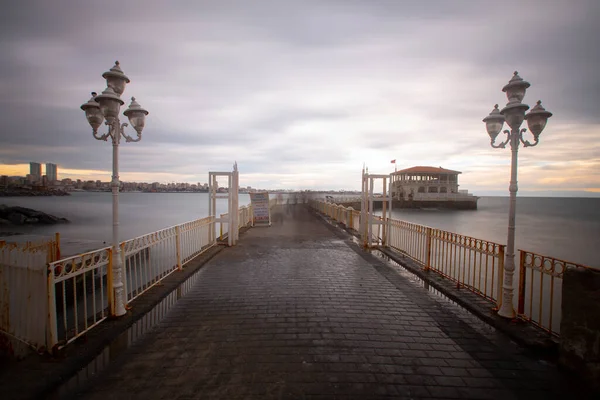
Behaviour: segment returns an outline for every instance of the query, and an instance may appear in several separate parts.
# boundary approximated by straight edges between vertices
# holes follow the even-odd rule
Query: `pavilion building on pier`
[[[458,176],[461,172],[440,167],[422,166],[417,166],[397,171],[391,174],[391,193],[394,200],[404,203],[402,206],[459,208],[464,209],[476,209],[478,198],[466,190],[459,190]]]

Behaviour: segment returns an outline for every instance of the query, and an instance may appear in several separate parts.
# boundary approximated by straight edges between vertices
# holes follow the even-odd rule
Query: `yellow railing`
[[[457,288],[465,288],[485,298],[494,302],[499,306],[502,300],[501,279],[503,275],[505,245],[411,223],[389,218],[386,225],[389,230],[384,241],[382,232],[385,224],[373,223],[371,243],[380,244],[389,247],[398,251],[422,265],[423,269],[435,272],[456,283]],[[334,220],[343,224],[357,231],[360,223],[360,211],[338,205],[334,203],[314,200],[311,206]],[[382,221],[380,216],[372,215],[373,220]]]
[[[518,317],[535,325],[555,336],[560,336],[560,328],[562,293],[563,275],[567,268],[578,268],[591,269],[591,267],[537,254],[529,251],[520,250],[520,255],[518,285],[518,302],[517,311]]]
[[[501,282],[502,280],[505,246],[500,244],[412,223],[390,219],[389,223],[390,229],[388,245],[421,264],[425,270],[431,270],[456,283],[457,288],[465,288],[499,305],[502,300]]]
[[[456,283],[458,288],[464,287],[485,298],[495,302],[498,308],[502,301],[501,283],[504,272],[504,265],[505,245],[437,229],[426,228],[428,244],[427,254],[424,264],[426,268],[434,271]]]

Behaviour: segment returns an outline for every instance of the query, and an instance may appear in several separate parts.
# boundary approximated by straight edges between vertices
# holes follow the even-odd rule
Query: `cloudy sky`
[[[393,172],[392,158],[400,169],[422,164],[460,170],[461,187],[477,194],[507,194],[511,151],[492,149],[482,120],[498,102],[502,107],[507,101],[501,90],[516,69],[531,85],[524,100],[532,107],[539,98],[553,115],[537,147],[519,149],[519,186],[522,193],[600,194],[600,23],[600,4],[597,0],[477,1],[325,0],[155,1],[99,1],[23,0],[4,5],[0,20],[0,174],[26,175],[29,161],[58,163],[60,177],[110,180],[111,145],[93,139],[80,105],[88,100],[92,91],[102,92],[106,84],[101,75],[118,60],[131,81],[123,96],[127,103],[132,95],[150,112],[141,143],[123,143],[119,152],[122,181],[207,182],[208,171],[228,170],[236,160],[241,171],[240,185],[266,188],[359,189],[362,164],[377,173]]]

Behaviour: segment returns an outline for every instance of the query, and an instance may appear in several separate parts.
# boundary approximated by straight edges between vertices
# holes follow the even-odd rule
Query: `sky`
[[[459,187],[476,194],[508,194],[511,150],[491,148],[483,119],[497,102],[502,108],[508,100],[501,90],[516,71],[531,84],[523,101],[532,107],[539,98],[552,114],[538,146],[519,149],[519,191],[524,194],[600,196],[600,48],[596,42],[600,36],[600,3],[596,0],[483,1],[309,0],[236,1],[220,0],[39,1],[23,0],[2,5],[0,28],[0,174],[26,175],[29,161],[58,163],[59,178],[111,180],[112,150],[110,143],[95,140],[80,105],[89,100],[91,91],[102,92],[107,85],[101,75],[118,61],[131,82],[122,96],[128,106],[131,95],[149,111],[141,142],[120,144],[120,179],[126,181],[206,183],[209,171],[228,171],[236,161],[240,171],[240,185],[261,188],[360,190],[360,174],[364,163],[372,173],[385,174],[394,171],[393,158],[398,169],[427,164],[460,171]]]

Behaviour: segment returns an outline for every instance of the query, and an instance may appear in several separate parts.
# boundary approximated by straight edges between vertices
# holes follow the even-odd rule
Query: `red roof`
[[[443,174],[459,174],[462,172],[441,168],[443,167],[420,166],[416,166],[411,168],[403,169],[393,173],[395,174],[418,173]]]

